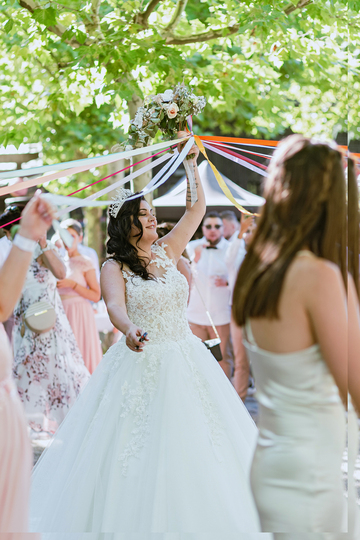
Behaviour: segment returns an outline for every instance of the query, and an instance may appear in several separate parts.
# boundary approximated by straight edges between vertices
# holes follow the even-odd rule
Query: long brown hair
[[[345,180],[341,154],[336,148],[324,143],[318,143],[299,135],[290,135],[279,144],[272,158],[264,188],[265,203],[252,241],[238,275],[234,291],[233,304],[233,315],[238,325],[243,326],[247,317],[257,317],[278,318],[278,305],[285,275],[297,252],[306,246],[316,255],[327,259],[339,265],[346,284],[346,237]]]
[[[348,270],[353,278],[358,296],[360,297],[359,268],[359,228],[360,224],[359,215],[359,196],[354,162],[349,157],[348,164]]]

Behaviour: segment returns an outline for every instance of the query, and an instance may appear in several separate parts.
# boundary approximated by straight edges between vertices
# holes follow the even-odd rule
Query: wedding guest
[[[246,327],[244,343],[254,371],[259,405],[259,435],[251,470],[251,484],[263,531],[275,532],[275,539],[282,538],[282,533],[340,533],[346,530],[341,466],[345,440],[345,413],[343,404],[347,399],[347,349],[348,341],[345,286],[346,278],[346,232],[345,183],[341,152],[335,146],[313,141],[300,135],[292,135],[279,144],[272,158],[264,188],[265,203],[255,234],[239,272],[234,292],[233,314],[237,325]]]
[[[9,254],[12,246],[11,239],[11,231],[13,227],[18,228],[19,226],[19,222],[15,221],[15,223],[12,222],[21,216],[21,212],[24,208],[24,205],[13,205],[6,208],[4,212],[0,217],[0,223],[1,231],[3,231],[4,235],[0,240],[0,269],[3,265]],[[12,335],[14,324],[14,317],[13,312],[10,316],[3,324],[11,345],[12,345]]]
[[[191,288],[192,276],[191,267],[189,257],[186,250],[185,250],[179,260],[177,264],[177,268],[181,274],[183,274],[187,281],[189,286],[189,292]],[[157,229],[158,237],[161,238],[170,232],[174,228],[175,224],[167,222],[165,223],[161,223],[157,225]]]
[[[234,365],[233,384],[240,398],[244,401],[248,394],[250,375],[250,370],[249,361],[247,357],[245,348],[242,341],[242,329],[237,325],[231,316],[230,327],[230,333],[234,356]],[[230,306],[232,306],[233,296],[233,292],[238,272],[246,254],[246,246],[244,237],[253,223],[253,216],[247,216],[242,213],[240,227],[236,232],[236,236],[231,242],[226,254],[225,261],[228,269],[230,293]]]
[[[230,330],[230,290],[228,280],[228,272],[225,260],[229,243],[223,236],[223,226],[221,218],[217,212],[210,212],[205,215],[202,226],[203,238],[192,241],[188,244],[187,251],[195,266],[188,310],[188,319],[192,332],[203,341],[216,338],[212,327],[206,313],[206,309],[209,311],[221,340],[220,346],[223,359],[219,363],[229,379],[232,374],[232,361],[231,350],[229,346]]]
[[[223,234],[225,239],[231,242],[237,238],[240,230],[240,225],[238,220],[234,211],[230,210],[226,210],[219,213],[220,217],[223,223]]]
[[[66,277],[66,268],[55,247],[43,236],[39,241],[33,253],[33,258],[27,273],[22,293],[14,311],[14,323],[13,338],[14,356],[13,371],[19,394],[24,404],[26,414],[33,438],[48,437],[55,432],[89,378],[89,373],[85,366],[71,328],[63,308],[56,286],[56,280]],[[32,330],[26,322],[26,311],[37,302],[45,302],[55,310],[55,323],[49,330],[39,333]]]
[[[73,238],[73,243],[71,248],[66,246],[67,255],[65,259],[66,269],[66,277],[59,280],[57,284],[63,305],[82,355],[86,366],[91,374],[92,374],[101,360],[102,356],[102,352],[99,335],[96,325],[95,315],[92,306],[89,301],[96,302],[100,301],[100,286],[96,276],[95,269],[91,260],[80,254],[78,248],[82,234],[82,229],[80,223],[74,220],[67,220],[62,223],[62,227],[66,228]]]
[[[0,483],[0,533],[18,533],[16,536],[25,540],[28,529],[28,505],[32,464],[32,450],[27,434],[27,427],[23,407],[20,400],[11,374],[12,354],[8,340],[0,322]],[[48,202],[35,195],[30,201],[23,212],[20,227],[4,263],[0,268],[0,321],[8,319],[20,295],[32,257],[32,253],[37,244],[37,240],[44,235],[51,225],[53,216],[53,209]]]
[[[355,166],[353,159],[348,159],[348,219],[347,223],[348,229],[348,263],[349,281],[348,294],[349,316],[349,368],[351,375],[349,378],[349,392],[359,415],[360,415],[360,362],[359,358],[360,342],[359,330],[360,324],[359,299],[360,295],[359,245],[360,237],[359,226],[360,228],[359,203],[359,197]]]
[[[79,254],[89,258],[92,262],[95,270],[97,281],[100,282],[100,270],[99,259],[96,250],[83,244],[83,229],[81,224],[78,220],[77,223],[80,228],[81,232],[79,236],[78,250]],[[54,236],[56,240],[60,244],[56,247],[59,247],[62,256],[65,257],[66,251],[64,246],[57,232]],[[62,222],[62,226],[65,228],[71,227],[71,225],[75,220],[71,218]]]
[[[359,270],[359,229],[360,225],[359,196],[354,160],[348,158],[348,219],[347,223],[348,241],[347,259],[349,276],[348,281],[348,346],[349,380],[348,425],[348,531],[353,539],[360,537],[360,509],[357,503],[357,492],[355,482],[355,470],[359,449],[359,428],[358,417],[360,413],[360,320],[359,293],[360,286],[359,281],[360,277]]]

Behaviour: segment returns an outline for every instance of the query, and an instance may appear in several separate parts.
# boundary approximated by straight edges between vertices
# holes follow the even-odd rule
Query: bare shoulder
[[[110,277],[108,278],[120,277],[124,280],[120,266],[120,264],[116,261],[112,259],[107,259],[103,264],[101,270],[101,278],[105,278]]]
[[[118,262],[110,259],[103,264],[101,271],[100,280],[101,291],[105,302],[108,307],[123,301],[125,293],[125,280]]]
[[[297,256],[289,268],[289,279],[296,281],[298,287],[309,294],[310,297],[318,297],[328,293],[335,288],[343,287],[342,276],[340,270],[337,265],[323,258],[315,256]]]

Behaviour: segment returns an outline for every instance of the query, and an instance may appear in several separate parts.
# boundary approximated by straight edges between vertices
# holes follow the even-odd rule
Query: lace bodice
[[[191,334],[187,320],[186,312],[189,290],[187,280],[177,269],[173,262],[167,255],[164,247],[155,243],[152,248],[155,257],[150,264],[150,272],[152,272],[152,266],[163,270],[162,275],[154,280],[145,280],[128,270],[122,271],[126,284],[126,303],[129,319],[143,330],[143,332],[148,332],[148,337],[151,342],[177,341]]]

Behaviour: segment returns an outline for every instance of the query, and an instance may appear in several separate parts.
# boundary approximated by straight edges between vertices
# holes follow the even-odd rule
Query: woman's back
[[[244,343],[255,377],[260,410],[258,423],[259,435],[251,472],[252,489],[260,517],[263,531],[280,532],[337,532],[345,530],[343,488],[340,468],[345,441],[345,415],[338,389],[323,356],[312,325],[310,294],[314,302],[322,300],[321,288],[311,291],[311,281],[315,284],[324,262],[301,251],[290,267],[285,278],[279,305],[280,320],[258,319],[248,320],[245,326],[246,336]],[[316,274],[308,279],[301,280],[304,272]]]
[[[317,257],[311,252],[307,250],[302,250],[297,253],[285,276],[279,302],[279,319],[272,319],[263,317],[251,319],[251,327],[257,344],[265,350],[277,353],[290,353],[308,348],[318,342],[311,319],[309,300],[323,302],[319,285],[325,265],[328,268],[331,263]]]

